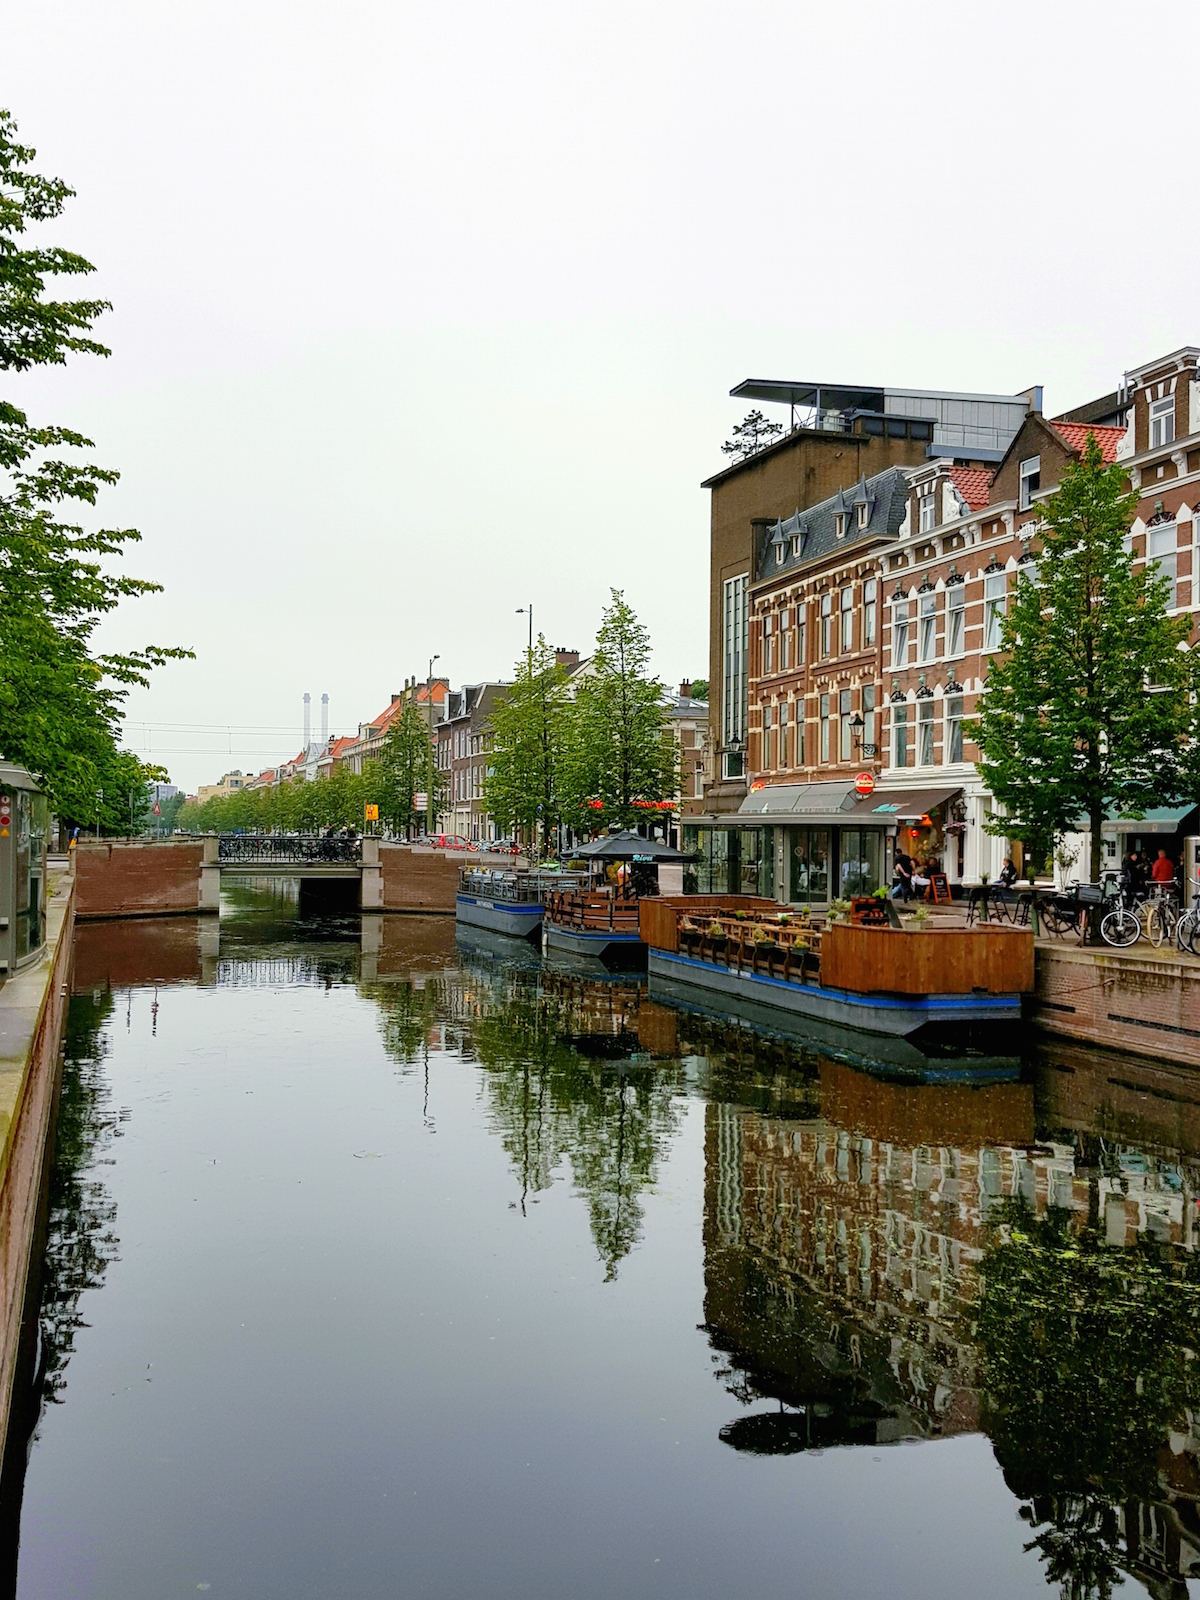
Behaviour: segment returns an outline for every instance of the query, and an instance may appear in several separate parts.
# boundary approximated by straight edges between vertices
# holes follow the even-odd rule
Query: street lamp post
[[[533,613],[534,609],[532,602],[527,607],[517,608],[515,614],[524,614],[528,611],[528,648],[530,667],[531,672],[532,670]]]
[[[427,700],[429,735],[428,746],[427,779],[426,830],[428,837],[433,834],[434,787],[433,708],[432,685],[432,669],[434,662],[440,658],[440,654],[434,654],[429,661],[427,680]]]

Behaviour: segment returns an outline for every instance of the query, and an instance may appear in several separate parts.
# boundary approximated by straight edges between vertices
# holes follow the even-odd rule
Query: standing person
[[[912,858],[898,847],[894,857],[895,882],[893,890],[894,897],[907,901],[911,898],[914,868]]]
[[[1160,847],[1155,861],[1151,870],[1151,878],[1156,887],[1161,888],[1170,885],[1174,885],[1176,876],[1174,864],[1167,855],[1165,848]]]

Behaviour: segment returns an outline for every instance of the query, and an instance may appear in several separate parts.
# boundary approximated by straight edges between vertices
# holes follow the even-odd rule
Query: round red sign
[[[857,793],[862,796],[869,796],[875,789],[875,778],[870,772],[862,772],[856,776],[855,785]]]

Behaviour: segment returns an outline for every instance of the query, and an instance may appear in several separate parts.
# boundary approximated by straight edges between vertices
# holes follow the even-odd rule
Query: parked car
[[[471,842],[463,836],[455,834],[439,834],[428,837],[427,842],[429,847],[454,850],[468,850],[472,848]]]

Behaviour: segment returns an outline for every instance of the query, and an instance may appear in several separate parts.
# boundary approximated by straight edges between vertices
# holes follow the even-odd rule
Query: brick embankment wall
[[[63,875],[47,906],[48,936],[44,958],[8,979],[0,989],[0,1442],[6,1437],[14,1373],[19,1349],[31,1244],[37,1223],[48,1129],[57,1087],[57,1069],[69,992],[75,909],[75,875]]]
[[[1036,954],[1036,985],[1029,1012],[1036,1025],[1050,1032],[1135,1054],[1200,1067],[1200,964],[1168,953],[1120,953],[1039,945]]]
[[[435,912],[454,915],[460,871],[464,864],[462,853],[450,853],[385,844],[380,846],[379,855],[383,884],[382,910]]]
[[[200,888],[204,846],[202,842],[101,842],[81,843],[76,850],[78,918],[144,916],[198,911],[201,907]]]

